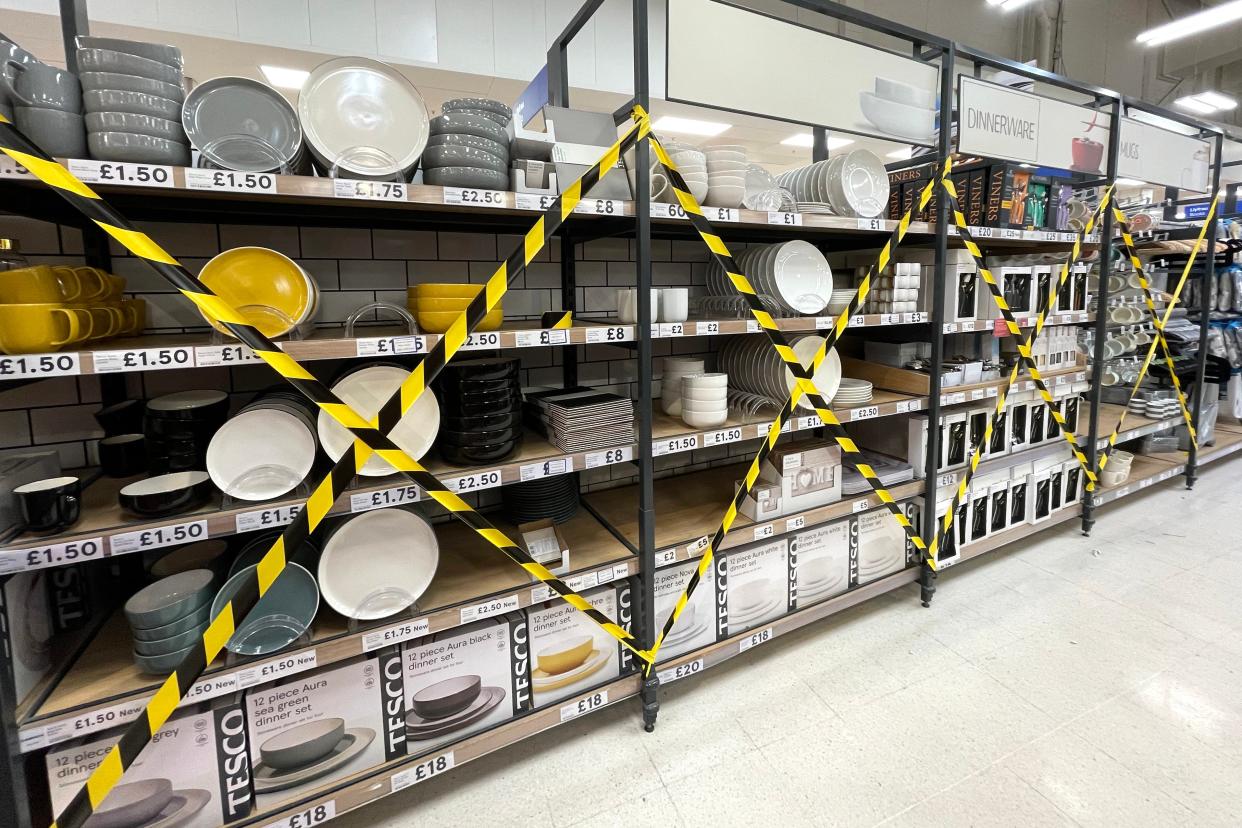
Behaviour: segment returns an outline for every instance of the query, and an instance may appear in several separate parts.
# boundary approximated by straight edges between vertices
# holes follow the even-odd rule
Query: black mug
[[[74,524],[80,517],[80,478],[71,476],[66,476],[35,481],[16,487],[13,492],[19,497],[22,515],[27,530],[42,533],[59,532]]]
[[[101,466],[106,476],[118,478],[128,477],[145,472],[147,468],[145,438],[144,434],[122,434],[101,439],[98,444],[98,449]]]

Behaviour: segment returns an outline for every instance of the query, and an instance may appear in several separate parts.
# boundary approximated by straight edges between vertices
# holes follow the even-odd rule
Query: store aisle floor
[[[1040,534],[1024,547],[1009,548],[945,572],[932,609],[921,609],[913,586],[772,642],[713,671],[667,688],[655,733],[642,734],[635,702],[626,702],[476,762],[336,820],[336,826],[531,826],[818,825],[872,826],[1237,825],[1242,821],[1242,548],[1237,480],[1242,464],[1228,461],[1206,469],[1192,497],[1176,483],[1106,508],[1091,538],[1082,538],[1075,521]]]

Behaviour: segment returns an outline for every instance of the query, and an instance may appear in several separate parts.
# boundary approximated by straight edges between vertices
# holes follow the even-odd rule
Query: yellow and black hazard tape
[[[1114,205],[1113,209],[1115,220],[1118,224],[1125,254],[1139,281],[1147,309],[1152,319],[1157,340],[1167,367],[1192,444],[1198,449],[1197,434],[1191,412],[1183,391],[1167,341],[1144,268],[1135,249],[1127,218],[1124,212]]]
[[[973,449],[965,471],[928,552],[928,558],[933,561],[952,528],[960,502],[964,498],[980,462],[985,447],[990,444],[993,432],[1006,407],[1009,393],[1019,377],[1020,370],[1025,364],[1065,436],[1069,433],[1066,423],[1052,402],[1035,365],[1030,358],[1031,346],[1041,333],[1048,315],[1055,306],[1057,298],[1068,278],[1070,267],[1080,254],[1083,241],[1094,228],[1094,224],[1111,198],[1111,185],[1105,192],[1100,204],[1090,216],[1083,230],[1078,234],[1070,254],[1062,268],[1060,276],[1039,313],[1035,327],[1027,338],[1019,341],[1019,353],[1023,357],[1016,362],[1004,387],[999,390],[995,407],[978,444]],[[945,179],[947,205],[966,247],[970,252],[1004,315],[1011,334],[1021,337],[1021,331],[983,259],[980,249],[974,240],[956,199],[956,192],[950,180]],[[1093,474],[1083,458],[1079,458],[1088,476]],[[1074,439],[1069,443],[1077,455],[1081,453]]]
[[[286,568],[285,549],[296,549],[322,521],[332,503],[374,451],[412,479],[453,514],[640,656],[632,641],[632,635],[603,615],[518,547],[379,432],[332,395],[312,375],[287,356],[185,270],[155,242],[131,226],[87,186],[37,148],[0,116],[0,149],[54,189],[110,235],[157,270],[214,319],[219,321],[320,407],[352,431],[356,442],[328,476],[316,486],[301,514],[261,560],[253,583],[244,584],[236,598],[211,622],[201,641],[161,686],[136,723],[128,729],[54,824],[63,828],[83,824],[175,708],[180,699],[233,634],[238,623]],[[405,385],[394,397],[398,408],[393,424],[462,344],[470,331],[505,292],[508,275],[497,285],[497,277],[518,272],[535,256],[588,189],[614,166],[623,149],[645,135],[650,125],[640,109],[634,125],[584,177],[567,191],[527,235],[522,247],[507,261],[419,366],[417,392],[410,396]],[[382,411],[377,423],[389,419]]]
[[[1159,320],[1158,331],[1162,332],[1168,322],[1186,284],[1198,253],[1203,246],[1208,229],[1215,220],[1219,199],[1218,193],[1213,199],[1190,254],[1175,289],[1171,294],[1163,316]],[[1105,468],[1122,430],[1129,411],[1129,404],[1135,397],[1152,363],[1157,345],[1157,340],[1153,338],[1142,363],[1136,380],[1128,397],[1126,406],[1121,411],[1118,422],[1108,439],[1105,450],[1100,454],[1096,472],[1102,472]],[[1088,482],[1087,491],[1092,493],[1095,489],[1095,484]],[[1200,343],[1200,347],[1207,347],[1206,343]]]
[[[727,508],[720,524],[703,551],[697,566],[688,579],[672,611],[664,623],[651,649],[647,651],[646,671],[651,672],[663,642],[675,625],[702,579],[710,574],[715,552],[720,546],[735,520],[743,502],[755,485],[763,462],[774,448],[803,391],[800,384],[795,386],[776,418],[772,421],[768,433],[743,478],[743,482]],[[869,293],[874,276],[888,266],[894,251],[907,234],[914,213],[925,208],[939,181],[933,178],[923,189],[915,205],[908,209],[883,247],[877,260],[868,270],[848,306],[838,317],[814,356],[809,371],[812,376],[849,326],[850,317],[859,312]],[[665,169],[670,171],[670,179],[680,198],[685,189],[679,174],[674,178],[671,174],[675,170],[670,161]],[[667,157],[661,148],[656,151],[663,164]],[[947,176],[952,164],[949,159],[942,174]],[[652,145],[659,147],[657,139],[653,136]]]

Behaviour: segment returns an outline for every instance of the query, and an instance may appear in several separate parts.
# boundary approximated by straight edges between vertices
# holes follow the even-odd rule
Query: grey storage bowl
[[[451,114],[467,114],[485,118],[505,127],[511,119],[511,116],[506,116],[490,110],[482,109],[458,108],[460,109],[446,110]]]
[[[330,717],[306,723],[278,733],[260,745],[260,755],[263,763],[280,770],[291,770],[311,764],[331,752],[345,734],[345,722],[343,718]]]
[[[78,76],[84,91],[109,90],[128,91],[156,96],[179,102],[184,101],[185,94],[181,86],[140,76],[106,72],[85,72]]]
[[[488,169],[508,175],[508,164],[506,160],[484,150],[463,146],[435,146],[425,148],[422,158],[423,170],[446,167],[471,167]]]
[[[134,662],[140,671],[147,674],[162,676],[174,670],[196,645],[195,643],[184,649],[167,654],[150,656],[133,652]]]
[[[157,656],[166,655],[183,650],[191,646],[200,639],[207,626],[204,622],[179,634],[166,638],[155,640],[146,641],[135,638],[133,648],[135,655],[150,656]]]
[[[79,72],[107,72],[134,75],[180,86],[182,79],[182,71],[179,67],[131,54],[105,49],[80,48],[77,53]]]
[[[411,699],[411,709],[423,719],[440,719],[457,713],[469,706],[479,695],[482,687],[480,675],[464,675],[450,678],[428,686],[418,691]]]
[[[206,604],[183,617],[161,626],[147,628],[131,627],[131,631],[135,640],[140,640],[149,642],[161,640],[184,633],[189,630],[202,627],[210,621],[212,617],[210,604]]]
[[[433,135],[428,139],[427,148],[446,146],[463,146],[485,151],[503,160],[509,160],[510,152],[507,143],[502,143],[489,139],[467,134],[449,133],[451,134]]]
[[[88,820],[92,828],[127,828],[148,823],[159,815],[172,799],[174,794],[170,780],[157,778],[116,785]]]
[[[508,144],[508,135],[505,127],[487,118],[466,113],[447,112],[430,120],[430,135],[455,134],[466,134],[484,138],[500,143]]]
[[[74,44],[80,49],[99,49],[123,53],[163,63],[180,70],[183,66],[183,57],[180,49],[170,45],[114,38],[87,36],[78,36]]]
[[[94,132],[87,135],[88,147],[93,158],[101,160],[186,166],[190,165],[191,157],[189,145],[141,134],[117,132]]]
[[[424,170],[424,182],[432,185],[500,190],[508,190],[510,181],[508,173],[503,173],[492,170],[474,167],[443,167]]]
[[[92,133],[101,132],[118,132],[139,134],[185,144],[186,136],[180,123],[172,120],[131,113],[107,112],[90,112],[85,115],[85,122],[87,130]]]
[[[512,111],[510,107],[498,101],[490,99],[469,97],[447,100],[442,107],[442,111],[481,110],[486,110],[504,117],[508,121],[512,116]]]
[[[178,573],[150,584],[129,598],[124,605],[125,614],[132,627],[148,629],[163,626],[189,615],[211,601],[215,574],[205,568]]]
[[[182,105],[181,101],[139,92],[105,89],[84,91],[83,98],[85,112],[124,112],[140,114],[171,120],[180,120]]]

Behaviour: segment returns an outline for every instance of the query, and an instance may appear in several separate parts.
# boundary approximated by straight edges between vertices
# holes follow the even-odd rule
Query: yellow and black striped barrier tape
[[[1134,272],[1138,278],[1148,312],[1151,316],[1157,339],[1178,399],[1180,409],[1193,445],[1198,449],[1197,434],[1190,409],[1182,388],[1154,300],[1144,267],[1136,252],[1126,215],[1122,210],[1114,205],[1114,217],[1118,225],[1125,254]]]
[[[952,528],[960,502],[964,498],[980,462],[985,448],[990,443],[994,430],[1005,411],[1009,393],[1018,379],[1022,367],[1026,367],[1071,449],[1089,477],[1092,473],[1076,441],[1046,387],[1031,356],[1031,346],[1040,334],[1060,292],[1067,280],[1071,265],[1080,257],[1082,244],[1111,198],[1112,186],[1106,190],[1097,209],[1090,215],[1084,228],[1078,235],[1057,281],[1039,312],[1035,327],[1027,338],[1021,340],[1021,329],[1008,306],[1000,289],[991,273],[960,209],[952,182],[946,178],[944,184],[949,209],[964,245],[976,261],[977,266],[1004,317],[1010,334],[1019,338],[1018,349],[1021,358],[1014,365],[1005,386],[998,393],[995,407],[978,444],[973,449],[969,461],[930,548],[929,558],[934,559]]]
[[[743,482],[727,508],[720,524],[710,539],[671,612],[665,621],[651,649],[646,652],[645,671],[651,672],[663,642],[672,630],[699,584],[711,571],[715,550],[719,548],[735,520],[743,502],[756,484],[761,466],[775,446],[798,401],[803,395],[803,385],[798,383],[770,426],[767,437],[762,443],[743,478]],[[907,210],[883,247],[876,262],[869,268],[848,306],[837,318],[813,358],[809,372],[812,376],[849,326],[850,317],[859,312],[870,291],[873,278],[888,266],[895,250],[907,233],[914,213],[925,208],[940,179],[933,179],[923,188],[916,205]],[[688,215],[702,215],[696,203],[693,213],[685,200],[695,203],[679,174],[653,134],[651,143],[669,175],[669,180]],[[886,505],[895,501],[881,486],[881,499]],[[744,290],[753,312],[756,302]],[[943,175],[947,176],[951,166],[951,158],[946,164]],[[726,267],[727,272],[737,281],[732,267]],[[907,518],[903,526],[909,526]]]
[[[1219,199],[1218,193],[1213,199],[1190,254],[1175,289],[1171,294],[1163,315],[1159,320],[1158,331],[1163,332],[1180,298],[1188,279],[1198,253],[1203,246],[1208,229],[1215,220]],[[1150,344],[1124,408],[1120,414],[1118,422],[1108,439],[1106,447],[1099,457],[1097,472],[1102,472],[1105,468],[1122,430],[1129,411],[1129,404],[1136,396],[1153,360],[1158,341],[1154,338]],[[1095,489],[1095,484],[1088,482],[1087,491],[1092,493]],[[1200,343],[1200,347],[1206,347],[1206,343]]]
[[[516,253],[505,262],[388,403],[371,424],[333,396],[321,383],[194,277],[148,236],[137,230],[88,187],[22,136],[4,117],[0,115],[0,149],[57,192],[95,224],[159,272],[210,317],[218,320],[300,391],[354,434],[355,442],[331,473],[315,487],[300,515],[257,564],[254,582],[245,584],[215,618],[187,658],[168,676],[137,720],[124,733],[54,824],[59,828],[77,828],[88,819],[176,707],[182,697],[230,639],[237,626],[286,568],[286,549],[296,549],[322,521],[335,500],[373,452],[407,474],[436,501],[638,655],[632,635],[589,604],[391,442],[379,428],[389,431],[441,368],[463,345],[471,329],[498,303],[512,277],[534,258],[581,198],[616,162],[622,152],[650,131],[646,113],[636,109],[634,124],[620,140],[538,220]]]

